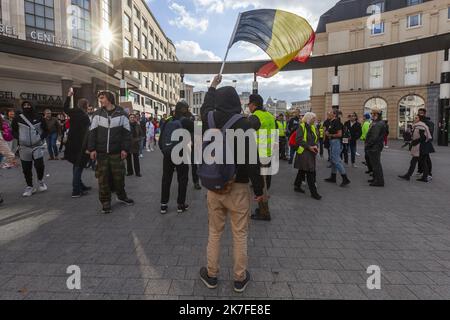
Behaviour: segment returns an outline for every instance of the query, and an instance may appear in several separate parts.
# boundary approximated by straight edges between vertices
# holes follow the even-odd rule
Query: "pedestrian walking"
[[[317,190],[316,181],[316,158],[319,153],[318,142],[319,138],[315,124],[316,118],[316,114],[308,112],[304,116],[297,132],[297,141],[296,141],[298,148],[294,166],[294,168],[298,170],[298,174],[295,183],[295,191],[301,193],[306,193],[302,188],[303,181],[305,181],[305,176],[311,193],[312,198],[318,200],[322,199]]]
[[[161,130],[161,135],[159,143],[159,147],[163,154],[163,171],[161,192],[161,214],[167,214],[170,197],[170,193],[174,171],[177,171],[178,187],[177,212],[180,214],[185,212],[189,209],[189,205],[186,202],[186,198],[189,175],[189,164],[185,163],[175,164],[172,159],[172,151],[174,147],[180,143],[180,141],[173,141],[172,136],[173,132],[179,129],[185,129],[192,135],[194,131],[194,123],[189,117],[189,106],[185,101],[181,101],[176,105],[174,117],[168,118],[164,121]]]
[[[153,118],[149,118],[151,119],[146,123],[146,151],[149,152],[154,152],[155,140],[155,135],[156,131],[154,126],[154,122]]]
[[[430,131],[428,126],[425,124],[426,118],[420,115],[416,115],[414,121],[412,128],[411,157],[412,156],[409,169],[407,173],[402,176],[398,176],[402,179],[409,181],[415,170],[418,163],[422,162],[424,171],[422,179],[420,179],[417,181],[428,182],[428,171],[427,158],[428,154],[426,145],[428,141],[432,140],[432,135]]]
[[[48,188],[44,181],[45,166],[44,161],[44,141],[47,136],[48,132],[45,120],[40,115],[36,113],[30,101],[24,101],[22,104],[22,114],[17,114],[12,123],[13,136],[18,140],[19,150],[19,154],[23,171],[27,186],[26,187],[23,194],[24,197],[31,197],[36,191],[40,192],[44,192],[48,190]],[[32,173],[33,163],[37,174],[38,183],[37,191],[34,187],[33,182],[33,171]]]
[[[10,135],[12,133],[7,133],[3,131],[4,125],[3,127],[4,121],[1,115],[0,116],[0,155],[6,159],[6,163],[9,167],[13,167],[17,166],[17,163],[15,159],[15,156],[11,151],[8,144],[7,143],[4,138],[6,135]],[[4,200],[0,192],[0,205],[3,204]]]
[[[248,258],[247,247],[251,206],[251,194],[248,182],[252,182],[256,202],[264,200],[263,193],[264,182],[260,172],[260,167],[259,163],[251,164],[250,145],[257,142],[245,138],[245,157],[246,161],[244,164],[238,163],[237,144],[237,139],[235,139],[235,150],[234,154],[235,174],[234,180],[226,181],[224,190],[209,190],[207,196],[209,233],[207,251],[207,267],[201,268],[200,277],[203,283],[210,289],[215,289],[218,285],[218,278],[220,271],[220,258],[221,238],[225,228],[227,217],[230,216],[233,239],[233,269],[234,291],[241,293],[245,291],[252,278],[248,270]],[[204,103],[201,109],[204,130],[227,127],[231,120],[231,129],[247,131],[252,129],[252,125],[247,117],[238,117],[242,112],[240,99],[235,89],[231,87],[216,89],[222,78],[219,74],[214,79],[206,95]]]
[[[57,146],[57,142],[58,138],[62,131],[60,124],[57,118],[53,117],[50,109],[46,109],[44,112],[45,120],[48,132],[48,136],[47,136],[46,140],[49,156],[49,160],[59,160],[59,151]]]
[[[292,118],[289,121],[287,128],[289,138],[291,138],[293,134],[295,134],[298,129],[298,127],[300,124],[300,111],[298,110],[294,110]],[[294,159],[296,151],[295,147],[290,147],[289,154],[289,164],[293,164]]]
[[[342,177],[341,187],[345,187],[351,183],[348,177],[340,156],[342,151],[342,144],[341,140],[343,135],[343,125],[339,117],[339,110],[334,110],[329,113],[330,121],[330,125],[325,134],[329,143],[330,152],[331,156],[331,177],[325,180],[326,182],[333,183],[337,183],[337,173],[340,173]]]
[[[101,91],[97,96],[102,108],[95,113],[90,129],[88,144],[88,149],[92,160],[97,160],[96,176],[99,184],[99,199],[102,205],[102,213],[109,214],[112,212],[111,201],[111,188],[113,187],[118,197],[118,201],[130,206],[134,205],[134,201],[128,197],[125,188],[125,169],[124,160],[126,160],[130,150],[131,140],[131,133],[130,124],[126,113],[123,108],[115,105],[115,99],[114,94],[108,91]]]
[[[384,139],[386,135],[387,130],[385,121],[382,120],[382,110],[376,107],[371,110],[372,123],[366,137],[365,146],[365,151],[368,157],[368,159],[373,171],[373,179],[369,180],[370,186],[375,187],[384,187],[385,183],[384,179],[383,170],[381,162],[381,154],[384,148]]]
[[[428,177],[424,177],[429,181],[431,181],[433,177],[433,166],[431,158],[431,154],[436,152],[433,145],[434,137],[435,125],[427,115],[427,110],[424,108],[420,108],[418,114],[424,118],[424,122],[428,127],[432,137],[432,139],[426,142],[424,146],[425,149],[424,152],[427,155],[419,162],[419,166],[418,173],[419,176],[424,174],[424,166],[426,165],[428,172]],[[426,164],[423,164],[425,160]]]
[[[146,130],[147,130],[147,126],[146,126],[148,121],[145,112],[142,112],[140,118],[135,121],[139,121],[142,135],[141,140],[139,146],[139,157],[142,158],[143,158],[143,152],[146,147],[147,143],[146,139],[147,135]]]
[[[64,106],[64,112],[71,118],[71,128],[67,136],[67,141],[64,156],[65,159],[73,165],[72,192],[72,198],[76,199],[86,195],[92,188],[84,184],[82,180],[83,171],[89,159],[89,156],[87,152],[87,143],[90,125],[90,121],[87,112],[89,102],[85,99],[80,99],[72,109],[71,106],[74,93],[73,89],[71,88],[68,93]]]
[[[348,132],[348,139],[347,149],[344,153],[344,160],[347,165],[349,162],[348,154],[350,151],[352,167],[356,169],[356,163],[357,145],[360,138],[362,134],[362,129],[361,125],[358,121],[358,117],[357,113],[350,114],[350,116],[348,121],[344,124],[345,131]]]
[[[135,173],[137,177],[141,177],[140,160],[139,161],[140,155],[140,148],[142,144],[142,138],[144,135],[141,128],[141,124],[139,123],[136,115],[131,113],[129,117],[132,139],[131,137],[131,142],[130,151],[127,157],[127,176],[133,176]]]

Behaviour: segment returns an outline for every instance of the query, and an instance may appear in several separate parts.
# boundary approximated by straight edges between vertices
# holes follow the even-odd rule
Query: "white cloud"
[[[201,33],[204,33],[208,28],[209,23],[208,19],[203,18],[199,19],[194,17],[187,11],[185,7],[175,2],[170,4],[169,8],[177,15],[176,18],[169,21],[170,24],[179,28],[185,28],[192,31],[197,30]]]
[[[212,52],[207,50],[202,49],[200,45],[196,42],[192,41],[187,41],[183,40],[174,44],[177,50],[177,57],[182,61],[221,61],[221,58],[217,56]]]
[[[308,20],[315,29],[318,22],[320,15],[333,6],[338,0],[319,1],[315,0],[279,0],[275,1],[271,0],[194,0],[194,3],[198,9],[205,10],[209,12],[222,13],[227,9],[240,9],[245,10],[267,8],[271,8],[289,11],[297,14]]]

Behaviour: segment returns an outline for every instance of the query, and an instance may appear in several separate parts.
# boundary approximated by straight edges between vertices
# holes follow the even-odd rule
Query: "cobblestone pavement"
[[[204,265],[207,239],[207,215],[204,192],[195,192],[190,184],[188,199],[192,206],[189,213],[177,216],[173,202],[167,217],[159,214],[161,158],[160,153],[146,154],[143,163],[144,178],[127,178],[127,191],[138,204],[130,209],[114,204],[114,213],[109,216],[98,215],[97,189],[92,170],[85,173],[85,182],[95,187],[91,195],[77,200],[71,199],[71,167],[64,161],[47,163],[49,192],[22,199],[23,179],[20,170],[1,170],[1,189],[6,203],[0,207],[0,299],[288,299],[450,299],[450,149],[440,147],[434,156],[434,181],[430,184],[400,181],[396,175],[405,173],[409,163],[409,152],[399,149],[399,143],[395,142],[383,155],[387,186],[383,189],[373,189],[367,186],[364,168],[348,169],[352,185],[345,189],[322,183],[329,173],[324,160],[319,161],[319,189],[324,198],[321,203],[293,192],[294,171],[283,162],[280,174],[274,177],[271,204],[273,219],[270,223],[252,222],[249,243],[249,267],[254,280],[243,295],[233,293],[231,278],[232,255],[229,227],[223,239],[222,266],[219,288],[213,291],[206,289],[198,279],[199,268]],[[80,291],[69,291],[66,285],[67,277],[66,270],[69,265],[80,265],[82,275]],[[370,265],[379,265],[382,273],[381,290],[367,290],[367,269]]]

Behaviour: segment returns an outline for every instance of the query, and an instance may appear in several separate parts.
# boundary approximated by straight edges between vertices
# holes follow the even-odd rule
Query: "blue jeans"
[[[58,133],[56,132],[52,133],[46,138],[46,140],[49,154],[51,158],[58,157],[59,152],[58,151],[57,144]]]
[[[346,172],[341,159],[342,148],[342,144],[340,139],[334,139],[330,141],[331,165],[332,165],[332,174],[336,174],[338,172],[342,175],[346,175]]]
[[[79,194],[81,193],[83,188],[82,177],[83,169],[85,168],[74,166],[73,167],[73,192],[77,194]]]

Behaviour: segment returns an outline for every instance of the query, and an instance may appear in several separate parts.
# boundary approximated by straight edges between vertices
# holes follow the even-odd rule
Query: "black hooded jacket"
[[[208,113],[214,110],[214,116],[215,122],[219,129],[223,127],[233,115],[242,113],[241,101],[236,91],[233,87],[224,87],[217,90],[211,87],[206,95],[204,103],[201,109],[201,116],[203,123],[203,127],[205,131],[209,129],[208,122]],[[260,173],[260,164],[250,164],[250,157],[249,153],[250,147],[250,142],[246,139],[245,151],[246,153],[246,165],[237,165],[236,179],[235,183],[248,183],[251,181],[253,186],[254,192],[256,196],[262,196],[264,183],[263,179]],[[232,129],[236,130],[241,129],[245,132],[253,128],[247,118],[243,118],[233,125]],[[235,163],[237,163],[237,138],[235,141]]]

